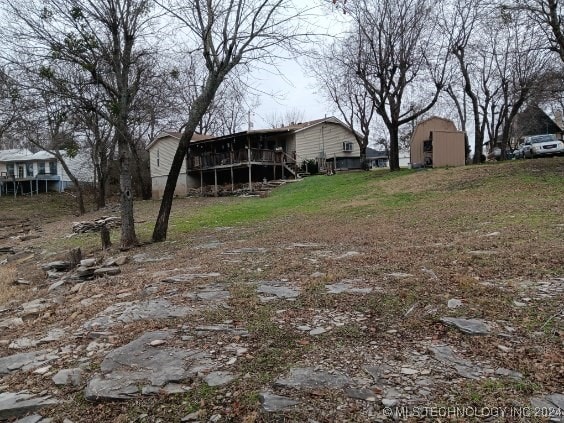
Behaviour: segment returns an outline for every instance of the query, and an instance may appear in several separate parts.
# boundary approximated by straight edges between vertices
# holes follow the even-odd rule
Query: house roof
[[[331,123],[338,124],[350,129],[347,125],[335,117],[332,116],[305,122],[296,123],[276,128],[255,129],[214,137],[209,135],[194,133],[191,143],[196,143],[208,141],[217,141],[247,135],[276,134],[289,133],[293,132],[296,133],[310,128],[323,123]],[[158,140],[169,136],[180,140],[182,134],[178,132],[167,131],[163,131],[147,146],[147,150],[151,148]]]
[[[34,161],[51,160],[55,158],[55,156],[48,152],[44,151],[40,151],[33,153],[26,149],[0,150],[0,162],[21,162]]]
[[[514,132],[521,136],[527,136],[541,134],[552,134],[562,132],[562,130],[555,121],[548,116],[541,108],[535,105],[531,105],[517,115],[514,124]]]
[[[6,150],[0,150],[0,162],[13,161],[20,159],[23,157],[28,157],[34,154],[30,151],[26,149],[8,149]]]
[[[145,150],[148,150],[154,146],[159,140],[168,137],[177,138],[179,141],[182,136],[182,132],[173,131],[169,131],[165,130],[160,132],[148,145]],[[213,138],[213,136],[197,133],[195,132],[192,137],[192,142],[196,142],[205,140]]]
[[[388,154],[384,151],[380,151],[367,146],[366,151],[366,155],[367,159],[385,158],[387,159],[388,158]]]
[[[269,128],[244,131],[232,134],[201,140],[199,141],[213,141],[242,136],[249,135],[274,134],[291,133],[296,133],[324,123],[332,123],[340,125],[350,129],[347,125],[335,117],[332,116],[305,122],[296,123],[276,128]]]

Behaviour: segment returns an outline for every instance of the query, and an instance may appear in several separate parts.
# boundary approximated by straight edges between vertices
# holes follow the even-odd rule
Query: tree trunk
[[[174,156],[166,183],[164,192],[152,237],[153,242],[161,242],[166,240],[169,219],[173,201],[176,185],[182,165],[188,151],[189,144],[197,126],[211,103],[219,87],[230,69],[231,68],[227,68],[218,74],[210,75],[202,92],[193,102],[189,118]],[[238,63],[234,61],[231,67]]]
[[[125,136],[120,135],[118,141],[118,150],[120,166],[120,194],[121,216],[121,249],[128,249],[137,245],[138,243],[135,231],[134,221],[133,202],[132,185],[131,181],[130,164],[131,158],[130,147]]]
[[[155,242],[161,242],[166,240],[169,218],[177,182],[180,172],[182,164],[186,155],[190,139],[192,138],[194,131],[185,130],[181,138],[172,162],[168,177],[167,178],[159,212],[152,236],[152,240]]]
[[[84,200],[83,190],[77,178],[73,174],[67,165],[63,157],[59,154],[54,154],[57,158],[61,164],[63,168],[71,180],[73,184],[77,191],[77,203],[79,214],[80,216],[86,213],[85,207]]]
[[[483,148],[483,144],[484,134],[479,122],[479,117],[475,119],[475,136],[474,149],[473,164],[480,164],[482,161]]]
[[[361,169],[365,170],[369,170],[369,168],[366,157],[366,152],[367,148],[365,145],[361,145],[360,148],[360,163]]]
[[[389,159],[390,171],[396,171],[400,170],[399,161],[399,128],[392,123],[392,125],[388,127],[388,129],[390,136],[390,146]]]
[[[151,199],[152,195],[151,188],[151,181],[147,180],[147,176],[150,175],[143,167],[145,162],[143,160],[139,155],[137,150],[134,144],[132,142],[131,149],[136,168],[136,173],[137,173],[140,186],[141,196],[143,200],[147,200]]]

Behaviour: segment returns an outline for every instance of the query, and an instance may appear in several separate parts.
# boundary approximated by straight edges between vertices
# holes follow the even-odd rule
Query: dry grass
[[[119,347],[148,328],[175,328],[232,321],[250,331],[249,339],[210,338],[201,341],[201,347],[215,350],[232,342],[248,342],[249,356],[240,358],[233,369],[244,376],[227,387],[212,389],[197,379],[187,395],[140,399],[121,403],[86,404],[76,392],[65,395],[69,402],[53,410],[59,421],[66,417],[74,421],[135,421],[139,415],[149,414],[147,421],[174,421],[199,408],[203,422],[217,412],[230,421],[268,421],[269,416],[260,415],[257,394],[291,366],[321,364],[355,372],[373,355],[401,361],[411,351],[426,353],[421,344],[430,340],[455,346],[470,360],[521,371],[526,377],[521,384],[505,381],[468,381],[455,387],[448,385],[437,387],[435,403],[440,405],[450,394],[463,405],[525,404],[532,395],[559,390],[564,372],[562,319],[554,317],[561,308],[562,294],[536,301],[536,282],[564,275],[564,159],[557,158],[389,175],[377,172],[310,178],[299,184],[279,189],[266,199],[175,199],[168,242],[145,245],[127,254],[144,253],[153,257],[172,255],[175,260],[123,266],[121,276],[85,284],[79,292],[65,294],[63,303],[48,316],[33,322],[33,330],[38,333],[50,326],[65,324],[73,334],[83,323],[125,294],[123,301],[141,300],[153,296],[165,296],[173,302],[203,307],[199,313],[184,320],[141,322],[114,329],[112,342]],[[317,392],[301,395],[303,409],[285,415],[286,421],[328,421],[363,420],[362,403],[342,399],[338,393]],[[47,261],[43,248],[62,256],[69,247],[82,246],[84,255],[101,258],[122,254],[116,249],[103,253],[92,236],[65,237],[70,231],[72,213],[61,212],[61,218],[42,225],[43,238],[33,241],[37,262]],[[174,285],[160,283],[159,272],[219,272],[216,282],[222,284],[232,293],[226,308],[192,303],[184,294],[207,282],[202,279]],[[494,335],[480,338],[466,336],[438,322],[441,316],[484,318],[499,327],[512,326],[516,332],[511,351],[504,353],[496,346],[507,341]],[[363,314],[365,321],[352,321],[317,338],[296,331],[295,323],[330,313],[341,315]],[[259,300],[254,287],[262,281],[287,281],[302,290],[295,302],[279,301],[264,304]],[[136,202],[136,219],[142,240],[147,240],[159,206],[157,201]],[[329,295],[324,285],[352,279],[361,286],[375,289],[370,295]],[[2,299],[21,294],[47,296],[47,282],[37,276],[35,291],[6,284]],[[0,281],[12,280],[37,267],[31,262],[0,268]],[[53,388],[45,379],[35,375],[26,382],[34,391]],[[225,254],[243,247],[262,247],[266,251],[254,254]],[[464,306],[453,311],[445,307],[449,298],[462,298]],[[532,296],[531,306],[517,309],[513,301]],[[104,356],[93,355],[91,367],[94,371]],[[73,338],[72,342],[84,348],[90,340]],[[109,213],[102,211],[86,215],[85,220]],[[2,336],[11,339],[23,333],[7,332]],[[388,276],[396,272],[411,274],[403,278]],[[317,244],[313,246],[291,247],[294,243]],[[158,292],[148,295],[145,288],[155,287]],[[215,242],[215,249],[201,246]],[[94,299],[87,307],[80,301]],[[33,242],[21,242],[21,246],[30,247]],[[405,312],[414,306],[413,313],[406,317]],[[16,383],[16,375],[4,384]]]
[[[0,266],[0,305],[8,304],[8,302],[16,300],[18,295],[21,290],[13,284],[16,279],[16,268],[13,266]]]

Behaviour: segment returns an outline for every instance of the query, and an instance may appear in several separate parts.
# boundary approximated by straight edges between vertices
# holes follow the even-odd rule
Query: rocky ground
[[[562,270],[564,222],[560,213],[544,227],[512,225],[524,203],[506,201],[501,209],[489,199],[476,203],[471,186],[443,187],[417,207],[385,208],[353,214],[351,207],[367,206],[344,204],[327,213],[288,216],[252,225],[212,228],[171,238],[165,244],[148,244],[126,252],[83,246],[81,262],[72,263],[71,247],[81,246],[82,235],[66,238],[72,231],[71,218],[43,224],[13,217],[3,229],[5,236],[0,242],[0,274],[5,290],[0,310],[0,419],[27,422],[287,421],[304,422],[419,420],[421,416],[430,421],[564,421],[563,309],[564,277]],[[541,194],[533,203],[524,205],[528,212],[562,210],[562,196]],[[38,240],[60,238],[46,250]],[[500,225],[498,215],[514,215]],[[85,217],[92,219],[108,214],[94,213]],[[65,245],[54,253],[52,245]]]

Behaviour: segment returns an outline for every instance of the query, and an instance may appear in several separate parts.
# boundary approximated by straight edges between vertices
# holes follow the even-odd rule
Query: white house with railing
[[[9,150],[0,150],[0,196],[11,195],[20,195],[24,194],[33,195],[46,192],[62,192],[72,184],[71,180],[61,164],[54,155],[45,151],[41,151],[34,153],[27,149],[11,149]],[[92,182],[92,172],[87,160],[83,157],[79,156],[65,160],[71,172],[81,181]]]

